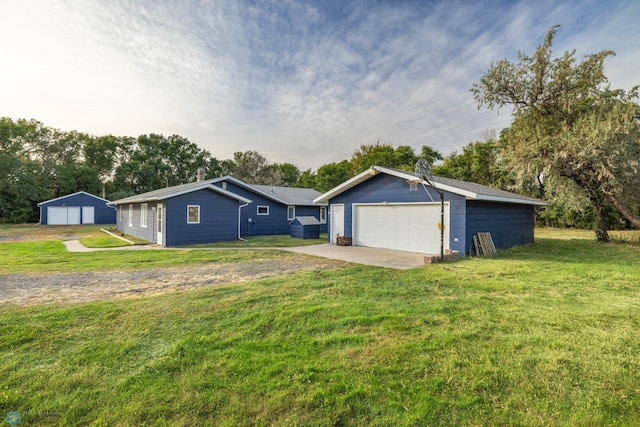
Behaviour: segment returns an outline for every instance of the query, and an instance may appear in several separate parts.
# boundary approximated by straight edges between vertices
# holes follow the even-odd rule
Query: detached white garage
[[[381,204],[353,204],[353,237],[355,245],[375,247],[432,254],[440,253],[440,235],[441,207],[440,203],[386,203]],[[445,218],[444,249],[449,249],[449,227],[445,227],[449,222],[449,204],[445,203]]]
[[[93,195],[83,192],[80,192],[39,203],[40,211],[40,224],[47,225],[67,225],[90,224],[115,224],[116,214],[115,208],[108,206],[109,201]]]

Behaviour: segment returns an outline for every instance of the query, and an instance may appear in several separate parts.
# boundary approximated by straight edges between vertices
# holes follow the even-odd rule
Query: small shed
[[[291,224],[291,238],[308,239],[318,239],[320,235],[320,221],[314,216],[301,216],[295,217]]]
[[[86,224],[116,224],[116,209],[108,205],[109,201],[82,191],[64,196],[38,203],[40,210],[40,225],[63,225]]]

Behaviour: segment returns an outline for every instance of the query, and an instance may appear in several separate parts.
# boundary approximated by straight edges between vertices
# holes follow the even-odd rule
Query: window
[[[288,206],[287,211],[287,216],[288,220],[292,220],[295,219],[295,206]]]
[[[269,206],[257,206],[257,215],[269,215]]]
[[[119,221],[122,222],[123,220],[123,216],[124,206],[120,205],[118,206],[119,214]]]
[[[128,217],[128,223],[129,227],[132,227],[133,225],[133,204],[129,204]]]
[[[142,203],[141,205],[141,209],[140,226],[144,228],[147,228],[147,226],[148,204],[146,203]]]
[[[320,223],[322,224],[326,223],[326,218],[327,208],[325,207],[320,207]]]
[[[188,205],[187,207],[187,211],[188,215],[187,222],[189,224],[199,224],[200,222],[200,206],[198,205]]]
[[[228,182],[224,181],[222,183],[222,189],[226,190],[227,188],[227,183]]]

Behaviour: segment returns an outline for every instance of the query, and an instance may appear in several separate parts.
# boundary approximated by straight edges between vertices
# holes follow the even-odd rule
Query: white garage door
[[[85,224],[94,224],[95,218],[95,208],[92,206],[83,206],[82,209],[82,223]]]
[[[61,225],[76,224],[80,224],[80,207],[48,207],[48,225]]]
[[[440,203],[428,204],[396,204],[374,205],[354,205],[354,244],[358,245],[432,254],[440,254],[440,230],[438,226],[441,220]],[[444,248],[449,249],[449,204],[445,203],[445,223]]]

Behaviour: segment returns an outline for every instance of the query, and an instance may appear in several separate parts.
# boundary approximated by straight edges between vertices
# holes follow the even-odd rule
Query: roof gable
[[[82,194],[91,197],[108,204],[110,202],[109,201],[100,197],[91,194],[84,191],[80,191],[78,192],[59,197],[41,202],[36,205],[38,206],[67,198],[78,195]]]
[[[179,185],[178,186],[168,187],[117,200],[109,204],[116,205],[121,204],[136,203],[154,201],[160,201],[196,191],[204,189],[210,190],[245,203],[251,203],[251,200],[211,184],[213,180],[208,180],[206,181],[202,181]]]
[[[535,205],[547,205],[544,201],[510,192],[493,188],[479,184],[462,181],[453,179],[433,176],[433,184],[436,189],[460,195],[470,200],[476,200]],[[359,174],[329,191],[314,199],[314,202],[327,202],[332,198],[366,181],[379,173],[383,173],[403,179],[408,180],[420,180],[422,184],[427,185],[426,181],[420,179],[415,173],[377,166],[373,166],[369,169]]]
[[[326,205],[326,203],[318,203],[313,201],[322,194],[314,189],[306,188],[266,185],[248,184],[236,178],[229,176],[225,176],[210,181],[214,182],[229,181],[247,190],[284,205],[310,206],[319,205]]]

